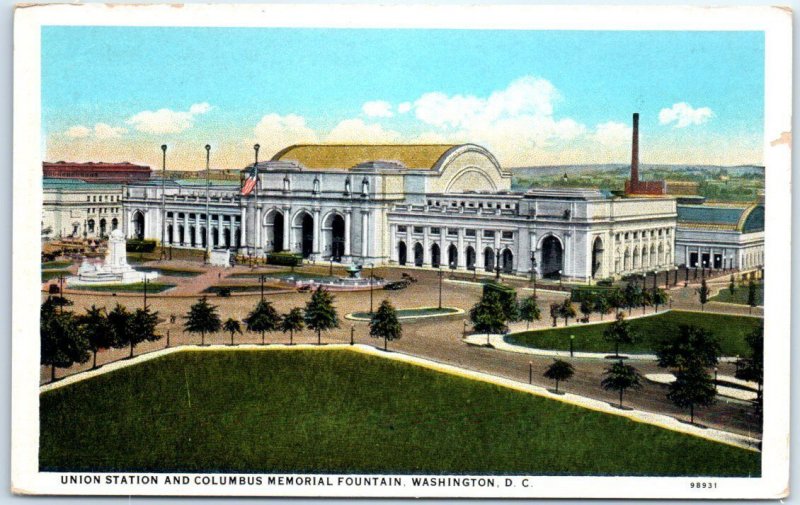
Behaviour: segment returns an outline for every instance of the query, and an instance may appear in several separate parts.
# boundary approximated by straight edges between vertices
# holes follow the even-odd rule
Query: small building
[[[45,238],[105,238],[111,231],[122,227],[122,186],[118,184],[92,184],[78,179],[44,178],[43,185],[42,235]]]
[[[735,269],[746,270],[760,268],[764,263],[764,235],[765,209],[763,203],[738,205],[730,204],[689,204],[677,204],[677,226],[675,243],[676,263],[693,268]]]
[[[151,168],[147,166],[134,164],[126,162],[120,163],[90,162],[82,163],[59,161],[54,163],[50,162],[43,162],[43,178],[74,179],[97,183],[124,183],[149,180],[151,175]]]

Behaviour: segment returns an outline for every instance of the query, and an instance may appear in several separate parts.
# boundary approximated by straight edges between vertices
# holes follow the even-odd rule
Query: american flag
[[[245,181],[241,190],[241,195],[246,196],[250,194],[256,186],[257,181],[258,177],[258,168],[254,165],[252,170],[249,176]]]

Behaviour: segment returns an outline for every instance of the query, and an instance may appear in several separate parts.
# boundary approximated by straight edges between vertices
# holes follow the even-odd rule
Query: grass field
[[[676,336],[679,325],[694,325],[707,330],[719,339],[723,356],[747,355],[749,351],[744,337],[764,322],[761,318],[680,311],[674,310],[657,315],[630,320],[631,328],[638,334],[639,340],[632,345],[620,346],[620,352],[633,353],[653,353],[657,342]],[[615,347],[603,339],[603,333],[610,323],[584,326],[576,325],[566,328],[529,331],[506,336],[506,341],[513,344],[544,349],[569,350],[570,342],[570,335],[574,335],[574,351],[612,353]],[[613,320],[613,315],[609,315],[605,320]],[[597,320],[598,315],[594,315],[592,319]]]
[[[50,269],[62,269],[65,267],[69,267],[73,261],[63,260],[61,261],[55,261],[45,262],[41,263],[41,267],[43,270]]]
[[[437,315],[441,316],[455,314],[459,312],[458,309],[448,307],[444,307],[440,309],[435,307],[430,308],[398,309],[396,311],[398,319],[412,319],[427,316],[432,316]],[[349,314],[353,317],[360,319],[371,319],[372,315],[366,311]]]
[[[727,287],[722,290],[716,295],[710,298],[710,301],[748,305],[748,295],[749,291],[748,286],[745,285],[736,287],[732,295]],[[756,304],[762,306],[764,303],[764,286],[762,282],[756,286]]]
[[[106,284],[88,285],[72,286],[72,289],[83,291],[117,292],[142,292],[144,287],[142,282],[137,283],[123,284]],[[147,293],[160,293],[176,286],[175,284],[148,282],[147,285]]]
[[[271,350],[267,351],[180,352],[40,395],[40,468],[44,471],[325,472],[458,473],[624,475],[725,475],[754,476],[760,474],[760,454],[472,380],[350,351]]]
[[[74,275],[70,271],[66,270],[53,269],[41,270],[41,282],[44,283],[52,279],[56,278],[60,275],[69,276]]]
[[[221,290],[226,288],[230,290],[231,293],[247,293],[260,292],[261,288],[260,284],[246,285],[242,284],[238,285],[234,284],[228,285],[216,285],[205,288],[202,292],[212,294],[218,294]],[[285,289],[266,285],[263,288],[265,292],[280,290]]]

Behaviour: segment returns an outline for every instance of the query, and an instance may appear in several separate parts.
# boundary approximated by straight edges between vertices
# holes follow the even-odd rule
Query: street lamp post
[[[467,332],[467,328],[468,324],[466,320],[465,321],[464,319],[463,324],[462,338],[466,338]]]
[[[143,281],[143,309],[147,310],[147,288],[148,280],[146,276]]]
[[[166,338],[167,336],[166,343],[166,347],[169,348],[170,346],[170,331],[168,328]]]
[[[533,370],[532,361],[529,361],[529,384],[532,384]]]
[[[355,329],[354,325],[351,325],[350,338],[350,344],[351,346],[354,345],[354,333]]]
[[[562,277],[562,270],[558,270],[559,280],[559,287],[560,289],[563,288]]]
[[[570,357],[574,357],[574,340],[575,336],[574,335],[570,335]]]
[[[535,251],[531,251],[531,274],[533,289],[533,293],[535,297],[536,295],[536,274],[537,262],[535,256]]]
[[[263,303],[264,300],[264,285],[266,278],[267,277],[263,274],[262,273],[259,277],[260,285],[260,298]]]
[[[687,264],[684,268],[685,270],[685,282],[684,287],[687,287],[688,285],[689,272],[689,268]]]
[[[657,289],[657,283],[658,271],[654,271],[653,274],[654,274],[653,285],[653,291],[655,292]]]
[[[495,269],[496,275],[496,280],[500,280],[500,252],[499,247],[496,251]]]
[[[370,314],[373,314],[373,296],[374,274],[374,264],[371,263],[369,266],[370,266],[370,278],[369,282],[370,288]]]
[[[210,259],[211,233],[210,201],[210,154],[211,146],[207,144],[205,145],[206,155],[206,204],[205,208],[206,226],[206,240],[205,262],[208,263]]]
[[[438,275],[439,284],[438,303],[438,308],[441,309],[442,307],[442,290],[443,276],[443,272],[440,267],[437,273]]]
[[[162,192],[161,197],[161,204],[162,210],[161,214],[162,228],[160,250],[160,260],[166,259],[165,241],[166,219],[165,187],[166,175],[166,158],[167,144],[161,145],[162,155],[162,181],[161,188]]]
[[[718,391],[718,367],[715,367],[714,370],[714,381],[715,391]]]

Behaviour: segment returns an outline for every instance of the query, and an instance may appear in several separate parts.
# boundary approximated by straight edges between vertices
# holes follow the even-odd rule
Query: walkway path
[[[188,345],[160,350],[137,356],[128,360],[121,360],[106,365],[101,368],[72,375],[58,382],[41,386],[40,392],[50,391],[116,370],[141,363],[159,357],[184,351],[234,351],[247,350],[264,352],[270,349],[317,350],[350,350],[425,367],[450,374],[511,388],[519,391],[608,414],[627,418],[633,421],[648,424],[721,443],[750,450],[758,451],[760,444],[758,439],[738,434],[682,422],[670,416],[637,410],[627,410],[621,409],[607,402],[570,393],[556,394],[544,387],[526,384],[481,372],[466,369],[398,352],[384,352],[372,346],[359,344],[352,346],[344,344],[333,344],[324,346],[271,344],[267,346],[251,345],[241,345],[237,346],[217,345],[204,346]]]

